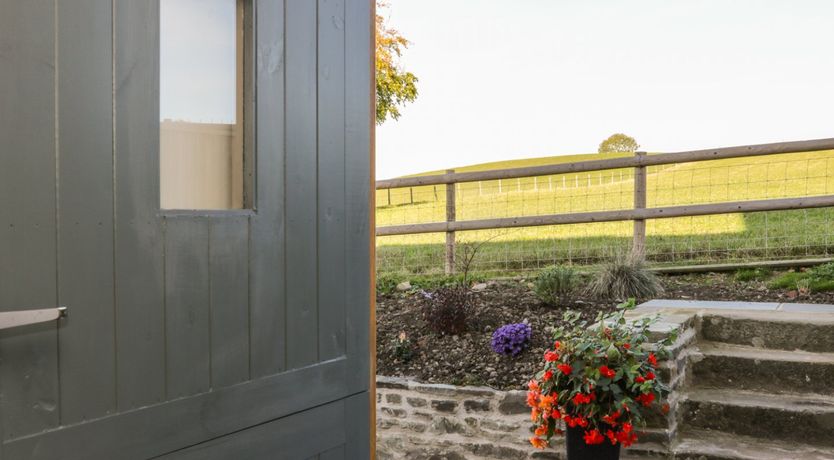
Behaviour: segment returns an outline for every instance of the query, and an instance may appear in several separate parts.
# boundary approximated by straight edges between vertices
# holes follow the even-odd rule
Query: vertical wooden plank
[[[634,209],[642,209],[646,208],[647,182],[646,167],[640,166],[634,168]],[[646,222],[644,219],[636,219],[633,224],[633,235],[632,256],[638,259],[643,259],[645,256]],[[646,156],[646,152],[635,152],[636,157]]]
[[[455,231],[445,233],[445,275],[451,275],[455,273]],[[456,219],[456,190],[457,184],[446,184],[446,222],[454,222]],[[450,169],[445,172],[448,174],[454,174],[454,170]]]
[[[56,267],[55,116],[55,7],[51,0],[32,1],[0,0],[0,80],[0,138],[2,142],[0,157],[0,311],[57,305]],[[46,323],[0,332],[0,457],[2,457],[2,441],[56,427],[59,423],[58,402],[59,393],[58,380],[57,323]]]
[[[286,3],[286,85],[285,89],[286,107],[285,211],[286,215],[286,266],[293,269],[286,271],[287,333],[287,368],[296,368],[315,363],[318,358],[317,263],[317,211],[318,207],[317,184],[317,13],[317,3],[312,1],[291,1]]]
[[[210,374],[209,297],[209,262],[208,258],[209,236],[208,219],[198,217],[170,217],[165,220],[165,293],[167,398],[172,399],[197,394],[209,390]]]
[[[345,452],[345,446],[343,445],[321,453],[317,458],[320,460],[344,460],[348,459]]]
[[[256,195],[258,214],[252,217],[250,247],[250,283],[251,373],[253,378],[269,375],[279,372],[286,367],[286,335],[284,191],[285,187],[284,152],[284,5],[282,1],[262,0],[255,3],[257,60],[256,80],[257,104],[256,156],[257,166]]]
[[[319,338],[319,360],[331,359],[344,354],[345,350],[345,215],[345,109],[344,0],[318,0],[318,201],[318,264]]]
[[[211,386],[215,388],[227,386],[249,380],[249,370],[248,257],[249,221],[247,216],[223,216],[211,220],[209,232],[210,256],[210,299],[211,355]]]
[[[114,5],[115,75],[115,264],[117,391],[119,410],[126,410],[161,402],[165,395],[164,279],[161,222],[158,216],[159,204],[159,149],[158,26],[159,16],[158,3],[153,1],[117,0]]]
[[[72,313],[59,332],[61,399],[61,423],[71,424],[113,413],[116,406],[113,262],[113,112],[112,5],[110,0],[80,0],[72,5],[58,2],[58,126],[58,283],[59,301],[69,307]]]
[[[373,225],[373,162],[372,153],[375,110],[374,106],[373,51],[373,0],[347,0],[345,28],[346,66],[345,84],[346,116],[345,124],[346,150],[345,192],[346,200],[346,300],[347,354],[352,364],[349,368],[349,387],[353,392],[366,391],[371,383],[370,377],[373,373],[374,360],[371,356],[373,352],[369,345],[375,342],[372,311],[373,257],[375,245],[372,233]],[[347,458],[364,458],[348,456]]]
[[[344,399],[345,419],[354,422],[349,424],[345,427],[347,441],[345,448],[345,459],[372,459],[375,455],[375,440],[372,436],[373,432],[372,424],[366,422],[372,419],[369,411],[372,407],[371,400],[373,400],[371,393],[363,392]]]

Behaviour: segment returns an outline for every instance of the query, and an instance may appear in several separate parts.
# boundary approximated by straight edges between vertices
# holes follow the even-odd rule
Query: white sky
[[[165,0],[160,3],[160,38],[161,42],[160,67],[160,119],[213,123],[234,123],[236,116],[235,103],[236,93],[235,24],[236,0]]]
[[[412,43],[401,62],[420,79],[418,101],[404,108],[400,121],[389,121],[377,128],[377,178],[381,178],[483,162],[542,156],[595,152],[600,141],[616,131],[631,135],[648,151],[674,151],[776,141],[834,137],[834,1],[826,0],[620,0],[390,0],[390,7],[382,12]]]

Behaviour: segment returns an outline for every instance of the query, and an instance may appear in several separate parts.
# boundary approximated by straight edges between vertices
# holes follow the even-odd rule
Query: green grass
[[[758,281],[762,281],[766,280],[772,276],[772,272],[770,269],[761,267],[759,268],[747,268],[741,269],[736,272],[734,276],[735,280],[741,282]]]
[[[648,221],[648,258],[655,263],[694,263],[711,261],[801,257],[828,253],[834,240],[831,209],[806,210],[691,217]],[[648,168],[648,207],[834,194],[834,150],[661,166]],[[457,220],[627,209],[632,207],[633,185],[632,168],[598,172],[459,184],[457,190]],[[517,272],[568,261],[581,264],[599,262],[628,247],[633,224],[629,222],[602,223],[459,232],[458,241],[484,242],[475,269],[499,272]],[[445,186],[426,186],[390,190],[377,191],[377,226],[443,221],[445,216]],[[444,234],[379,237],[377,241],[380,272],[399,270],[420,273],[435,273],[442,270]],[[620,154],[589,154],[500,162],[456,168],[460,172],[558,163],[625,156]]]

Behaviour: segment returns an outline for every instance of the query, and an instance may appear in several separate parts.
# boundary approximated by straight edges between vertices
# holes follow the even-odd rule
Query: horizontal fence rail
[[[834,138],[753,145],[649,155],[548,165],[467,172],[397,178],[377,181],[376,190],[385,189],[459,183],[577,173],[613,169],[653,166],[746,157],[794,153],[834,149]]]
[[[631,157],[583,161],[570,163],[458,173],[450,169],[444,174],[399,178],[376,181],[376,190],[388,190],[390,203],[390,189],[499,180],[515,179],[627,168],[634,168],[634,195],[631,209],[579,212],[557,214],[466,220],[456,220],[456,186],[446,186],[446,221],[382,226],[376,228],[376,236],[408,235],[446,232],[445,269],[447,274],[454,273],[455,231],[465,231],[623,221],[634,221],[632,250],[642,256],[645,246],[645,220],[682,217],[834,207],[834,195],[822,195],[791,198],[781,198],[653,207],[646,207],[646,168],[650,166],[671,165],[714,160],[830,150],[834,150],[834,138],[754,145],[649,155],[639,151]],[[411,202],[415,201],[411,190]]]

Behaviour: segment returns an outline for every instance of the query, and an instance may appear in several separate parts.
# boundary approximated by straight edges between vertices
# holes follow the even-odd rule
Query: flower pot
[[[567,427],[566,432],[566,438],[567,460],[618,460],[620,457],[620,444],[612,445],[606,438],[603,443],[591,445],[586,444],[584,439],[585,429],[578,427]],[[599,428],[602,433],[606,432],[608,428],[601,425]]]

